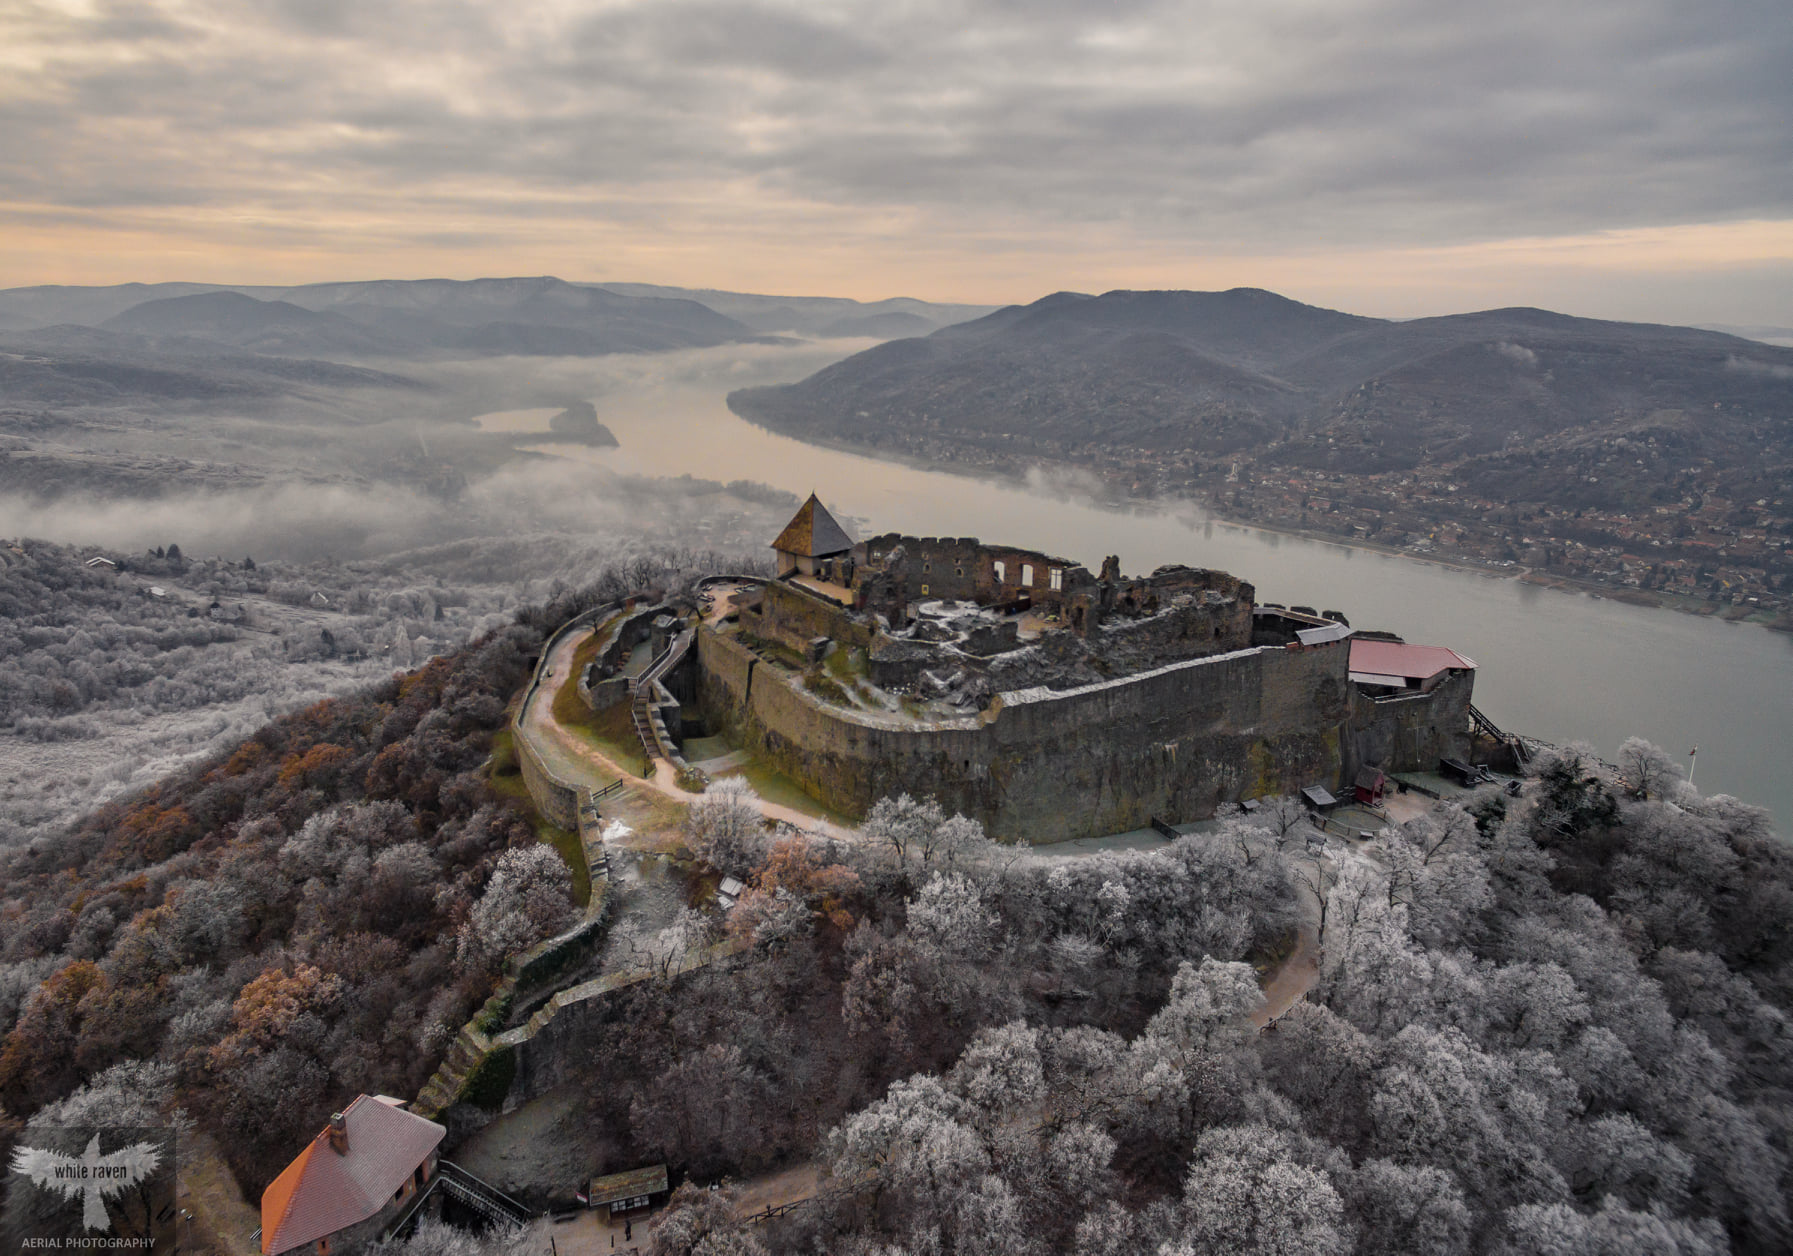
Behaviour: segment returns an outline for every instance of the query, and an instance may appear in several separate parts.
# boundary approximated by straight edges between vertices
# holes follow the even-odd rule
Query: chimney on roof
[[[346,1155],[349,1147],[345,1116],[343,1112],[336,1112],[331,1115],[330,1122],[327,1132],[329,1137],[330,1146],[338,1155]]]

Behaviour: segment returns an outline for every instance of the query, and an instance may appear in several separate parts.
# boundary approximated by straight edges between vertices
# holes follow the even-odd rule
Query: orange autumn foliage
[[[856,919],[845,904],[859,888],[859,878],[851,869],[839,864],[824,864],[817,861],[807,841],[799,836],[778,840],[771,847],[765,864],[754,877],[755,888],[770,895],[781,887],[814,906],[833,924],[844,932],[853,928]]]
[[[312,746],[302,754],[295,753],[284,758],[278,777],[279,785],[289,790],[309,785],[323,785],[333,780],[335,772],[354,757],[352,752],[341,746],[326,742]]]
[[[301,1015],[326,1012],[340,997],[343,987],[341,977],[301,963],[291,973],[279,968],[269,968],[244,986],[233,1004],[230,1033],[210,1052],[209,1059],[214,1068],[227,1069],[238,1066],[250,1058],[277,1046]]]

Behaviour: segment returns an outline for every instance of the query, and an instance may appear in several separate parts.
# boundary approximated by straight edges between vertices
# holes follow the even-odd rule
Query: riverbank
[[[1092,508],[1118,513],[1193,511],[1212,524],[1399,559],[1420,565],[1500,579],[1513,579],[1529,585],[1642,608],[1671,610],[1697,618],[1721,618],[1727,622],[1747,622],[1784,632],[1793,632],[1793,617],[1728,605],[1677,593],[1633,588],[1571,577],[1519,564],[1499,566],[1473,555],[1447,552],[1417,552],[1407,547],[1382,544],[1365,538],[1270,524],[1221,512],[1211,502],[1195,497],[1133,497],[1115,490],[1113,484],[1096,473],[1070,464],[1035,458],[1023,469],[1004,464],[979,467],[827,437],[791,434],[733,410],[729,412],[745,424],[769,434],[818,448],[922,472],[947,474],[957,478],[1035,493],[1058,484],[1070,488]],[[1013,537],[983,537],[990,541],[1014,541]]]

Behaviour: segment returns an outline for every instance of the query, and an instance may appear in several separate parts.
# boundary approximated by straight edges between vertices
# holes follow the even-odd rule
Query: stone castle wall
[[[847,814],[861,817],[879,797],[906,792],[978,819],[997,838],[1014,841],[1052,841],[1142,828],[1155,816],[1173,821],[1206,817],[1219,803],[1316,784],[1338,788],[1344,768],[1344,734],[1351,711],[1346,648],[1340,643],[1306,649],[1248,648],[1064,692],[1034,690],[1003,694],[978,716],[931,723],[889,723],[829,705],[791,683],[734,639],[705,630],[698,635],[699,698],[710,726],[724,729],[823,803]]]
[[[776,641],[801,654],[812,639],[825,636],[850,646],[870,646],[875,631],[871,625],[855,619],[848,610],[800,587],[775,581],[764,585],[758,608],[744,608],[739,618],[744,630],[764,639]]]
[[[541,761],[527,734],[519,728],[513,738],[518,764],[530,797],[542,815],[558,828],[578,832],[578,791],[575,786],[556,777]]]
[[[883,594],[894,593],[904,603],[931,598],[972,601],[989,604],[1011,601],[1025,591],[1036,604],[1058,604],[1071,594],[1095,584],[1087,569],[1067,559],[1012,547],[981,544],[976,538],[918,538],[889,533],[868,540],[854,550],[862,582],[896,584]],[[901,546],[903,562],[886,566],[890,553]],[[1059,572],[1055,589],[1052,573]]]
[[[1436,771],[1440,757],[1468,758],[1472,752],[1468,709],[1471,703],[1475,672],[1466,670],[1449,674],[1427,692],[1376,699],[1362,692],[1354,692],[1351,741],[1356,763],[1377,765],[1386,771]]]

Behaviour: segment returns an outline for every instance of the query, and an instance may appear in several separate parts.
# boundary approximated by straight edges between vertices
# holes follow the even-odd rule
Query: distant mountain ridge
[[[1507,309],[1396,322],[1321,309],[1253,288],[1222,292],[1060,293],[915,339],[877,345],[794,384],[738,390],[728,404],[743,416],[789,435],[951,457],[954,450],[977,450],[991,458],[1036,456],[1077,461],[1130,452],[1144,458],[1220,458],[1248,452],[1271,464],[1374,473],[1488,455],[1602,425],[1656,422],[1703,456],[1737,459],[1793,449],[1793,351],[1706,330],[1582,319],[1535,309]]]
[[[399,374],[309,357],[276,356],[177,334],[145,335],[119,329],[66,324],[23,331],[0,331],[0,415],[19,406],[104,406],[124,403],[215,402],[277,398],[316,388],[343,389],[420,390],[419,382]]]
[[[867,303],[847,298],[752,294],[712,289],[688,289],[636,283],[608,283],[601,286],[623,295],[679,297],[696,301],[764,333],[788,333],[826,338],[917,336],[992,313],[995,306],[930,302],[901,296]]]
[[[188,337],[236,350],[309,358],[440,358],[500,356],[589,356],[712,347],[732,343],[776,343],[776,332],[825,337],[888,337],[925,334],[955,321],[986,313],[990,307],[937,305],[905,298],[867,304],[841,298],[777,297],[635,285],[575,284],[551,277],[463,280],[390,280],[322,283],[288,287],[175,283],[88,288],[47,286],[0,291],[0,329],[23,330],[64,325],[100,327],[139,335]]]
[[[548,277],[514,279],[386,281],[313,284],[290,288],[226,287],[195,290],[193,285],[124,285],[117,289],[25,289],[0,292],[0,319],[13,326],[54,315],[53,322],[92,325],[144,335],[182,335],[253,352],[302,357],[433,358],[509,355],[590,355],[713,347],[721,344],[767,342],[758,332],[696,302],[682,299],[628,296]]]

